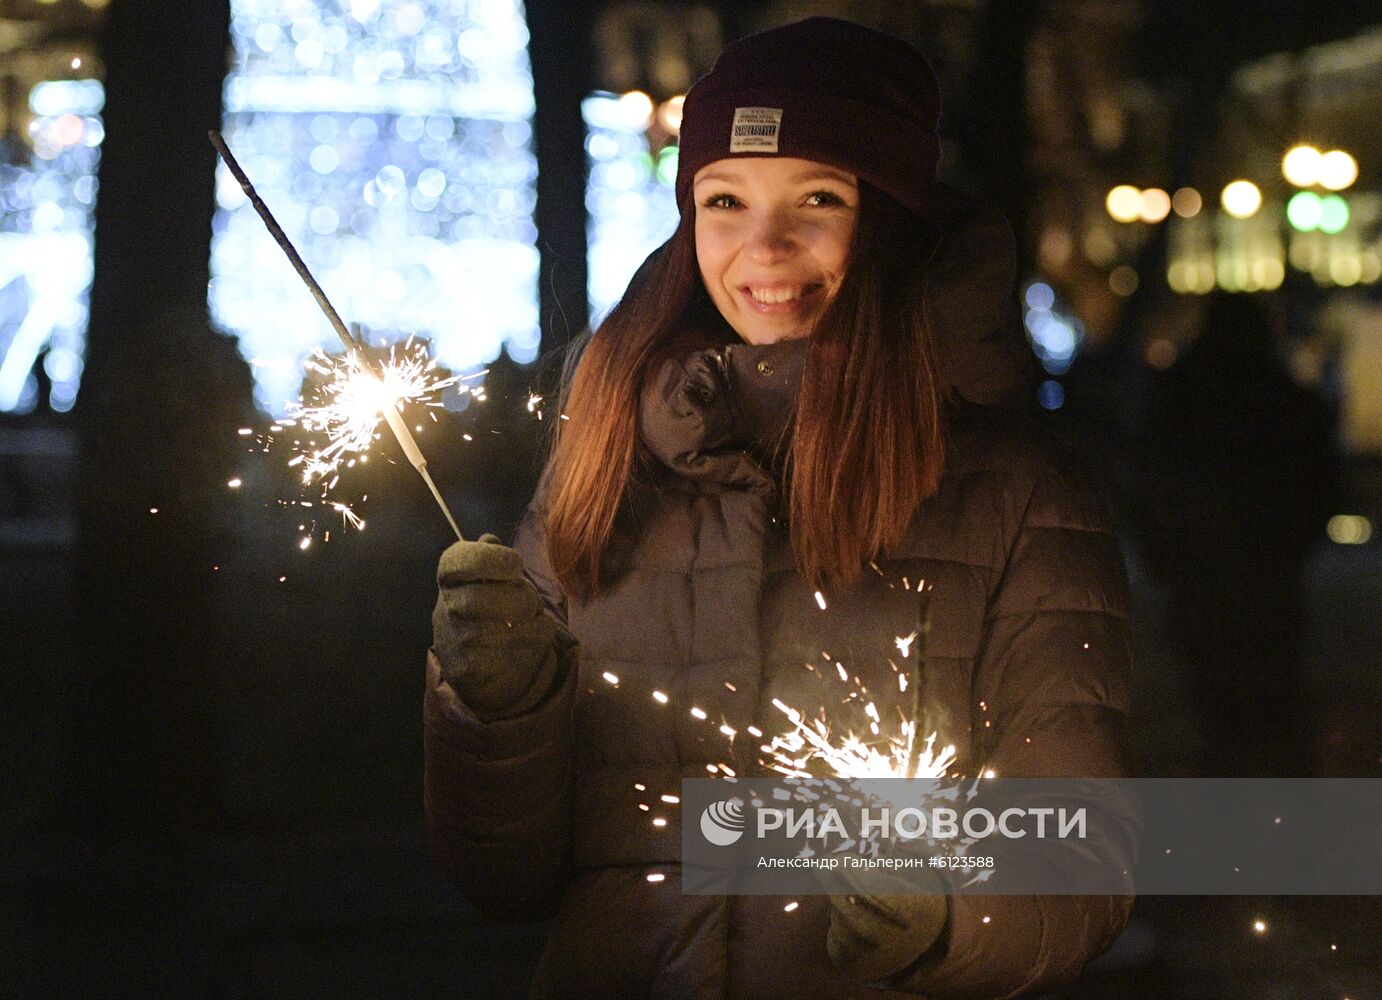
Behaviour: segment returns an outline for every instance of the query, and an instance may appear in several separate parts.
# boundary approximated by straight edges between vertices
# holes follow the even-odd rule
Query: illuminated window
[[[39,83],[29,93],[31,151],[0,138],[0,411],[27,413],[40,405],[46,381],[48,406],[61,413],[70,410],[75,401],[83,365],[92,267],[93,210],[97,187],[96,173],[103,130],[100,114],[104,100],[103,86],[96,80],[64,80]]]
[[[647,130],[651,106],[641,94],[629,95],[595,94],[583,102],[589,170],[587,191],[588,229],[588,292],[592,321],[596,324],[619,299],[638,265],[674,232],[678,219],[674,190],[678,150],[674,144],[663,148],[655,159],[650,150]]]
[[[232,0],[235,65],[225,84],[224,137],[343,318],[363,324],[371,339],[397,340],[415,333],[432,340],[439,361],[456,371],[474,370],[505,351],[522,364],[535,358],[539,341],[534,210],[536,165],[531,143],[532,89],[525,20],[520,0],[330,0]],[[301,389],[303,359],[317,346],[338,347],[330,327],[223,164],[218,173],[210,303],[215,322],[235,335],[255,374],[257,403],[277,416]]]

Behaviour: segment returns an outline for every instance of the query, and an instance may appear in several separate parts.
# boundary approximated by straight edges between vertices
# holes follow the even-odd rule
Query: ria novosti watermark
[[[839,892],[935,893],[942,878],[945,892],[1020,894],[1382,894],[1382,779],[1003,779],[945,783],[939,780],[795,778],[782,780],[687,779],[682,783],[683,889],[689,893],[764,894]]]

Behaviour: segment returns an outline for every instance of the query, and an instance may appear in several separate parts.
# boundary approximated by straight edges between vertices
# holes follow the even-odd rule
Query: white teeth
[[[758,302],[766,304],[774,304],[793,300],[799,298],[801,294],[801,289],[750,289],[752,297]]]

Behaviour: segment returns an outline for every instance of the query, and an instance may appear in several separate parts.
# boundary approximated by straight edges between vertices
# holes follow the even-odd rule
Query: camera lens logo
[[[703,811],[700,821],[701,833],[714,846],[729,846],[738,841],[744,833],[745,823],[742,800],[736,798],[711,804]]]

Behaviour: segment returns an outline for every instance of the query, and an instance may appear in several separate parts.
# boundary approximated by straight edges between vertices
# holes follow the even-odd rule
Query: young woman
[[[910,45],[851,23],[817,17],[732,44],[685,100],[677,188],[682,225],[648,261],[574,364],[550,463],[512,549],[491,538],[452,546],[442,558],[426,695],[426,811],[435,856],[479,908],[503,917],[555,919],[533,990],[537,996],[692,997],[1010,996],[1066,984],[1123,929],[1130,902],[1126,897],[921,895],[781,898],[684,895],[680,890],[680,781],[726,765],[738,775],[762,773],[758,739],[730,739],[718,729],[784,731],[774,698],[809,711],[845,701],[832,662],[841,661],[879,696],[898,689],[887,662],[916,623],[919,581],[932,586],[923,728],[958,748],[958,770],[1016,777],[1120,776],[1129,661],[1122,562],[1104,510],[1073,462],[1012,403],[1027,394],[1030,357],[1015,319],[1013,241],[1006,224],[935,180],[939,100],[934,76]]]

